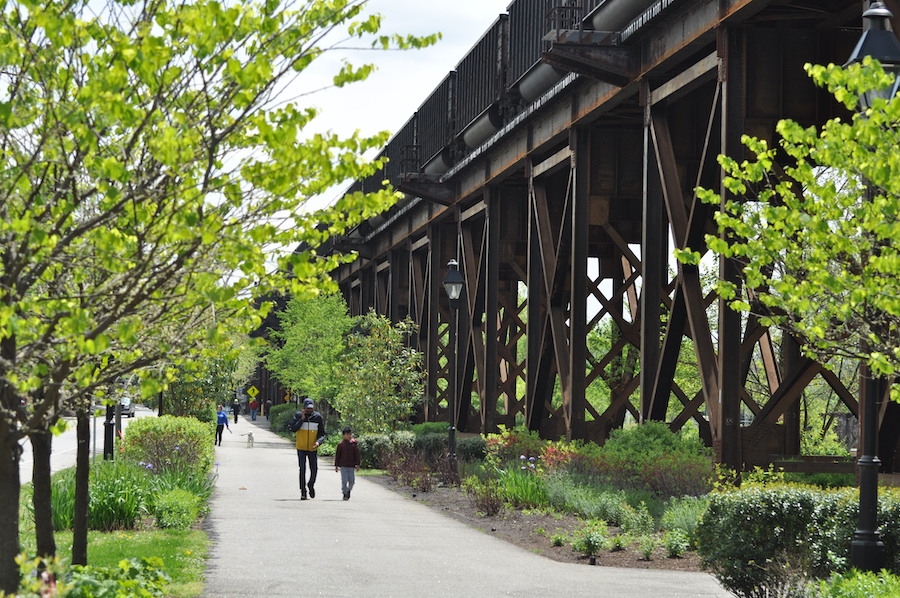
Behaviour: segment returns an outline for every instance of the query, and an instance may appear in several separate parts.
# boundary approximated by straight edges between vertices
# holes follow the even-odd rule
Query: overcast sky
[[[394,33],[423,35],[440,32],[444,38],[434,46],[426,49],[397,52],[356,52],[349,56],[352,63],[372,62],[379,66],[367,81],[350,85],[341,89],[328,90],[308,96],[302,102],[320,108],[320,114],[312,126],[315,131],[330,130],[347,135],[358,129],[367,134],[389,129],[393,134],[401,127],[438,84],[455,66],[501,13],[505,12],[510,0],[369,0],[370,11],[380,13],[384,16],[383,33]],[[318,60],[296,83],[312,89],[326,85],[329,79],[341,66],[340,54]]]

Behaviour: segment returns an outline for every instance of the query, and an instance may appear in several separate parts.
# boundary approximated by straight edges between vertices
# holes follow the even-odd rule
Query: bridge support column
[[[501,205],[502,201],[500,190],[489,186],[484,193],[486,205],[486,227],[484,249],[484,259],[486,271],[485,286],[484,321],[483,379],[481,383],[481,421],[483,433],[495,432],[497,424],[497,407],[499,396],[499,386],[498,382],[499,370],[498,344],[500,331],[499,320],[500,235],[502,214]]]
[[[587,350],[588,242],[591,158],[591,131],[585,127],[571,130],[569,146],[573,151],[573,188],[571,198],[571,238],[569,320],[568,334],[569,368],[568,375],[569,399],[566,436],[568,440],[585,437]]]
[[[668,238],[658,166],[652,143],[650,125],[650,103],[645,106],[643,154],[643,186],[641,244],[642,286],[640,300],[640,399],[642,420],[665,420],[668,401],[661,398],[654,404],[654,387],[660,361],[662,320],[662,301],[667,261]],[[645,80],[642,95],[646,99],[649,95],[649,85]]]
[[[742,467],[740,414],[741,398],[741,319],[740,314],[730,308],[725,300],[719,299],[718,396],[717,421],[711,422],[718,462],[738,470]],[[744,100],[745,96],[744,73],[744,50],[741,36],[735,28],[720,30],[718,52],[724,66],[724,78],[722,89],[721,147],[726,155],[737,157],[744,153],[740,138],[744,131]],[[736,285],[739,290],[741,282],[739,265],[733,260],[719,257],[719,275],[721,279]],[[723,204],[729,197],[727,190],[722,184],[721,193]]]
[[[543,271],[538,230],[538,218],[532,198],[533,192],[532,168],[530,162],[526,168],[526,177],[528,181],[527,203],[528,207],[527,266],[527,348],[526,367],[527,383],[525,413],[526,425],[530,430],[539,431],[545,414],[545,403],[549,401],[552,390],[547,384],[548,372],[543,371],[542,358],[545,352],[545,332],[546,324],[544,308],[547,304],[542,291],[544,275]]]

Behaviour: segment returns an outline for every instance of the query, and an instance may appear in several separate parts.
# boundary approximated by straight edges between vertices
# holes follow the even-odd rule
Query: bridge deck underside
[[[680,22],[662,23],[640,40],[641,75],[621,88],[583,75],[440,184],[454,199],[448,207],[421,200],[367,241],[367,256],[335,273],[356,315],[372,309],[395,318],[412,317],[419,325],[418,347],[426,354],[428,385],[422,419],[446,419],[451,372],[448,342],[451,314],[441,284],[449,259],[458,259],[467,282],[459,314],[458,413],[453,415],[462,431],[478,432],[521,423],[549,438],[586,438],[601,442],[626,421],[663,420],[676,430],[691,424],[714,449],[718,461],[737,467],[800,458],[800,399],[812,383],[829,387],[849,414],[857,415],[857,403],[840,374],[802,356],[796,341],[760,325],[758,316],[741,317],[704,289],[701,267],[678,264],[671,257],[674,248],[704,249],[704,235],[716,234],[710,207],[696,200],[695,187],[723,190],[716,155],[742,156],[741,134],[747,133],[772,141],[777,120],[788,117],[810,126],[840,114],[841,108],[804,76],[804,63],[843,63],[859,33],[850,28],[861,12],[856,2],[830,2],[831,11],[804,11],[805,2],[729,2],[731,12],[708,18],[706,2],[685,3]],[[892,470],[900,422],[893,408],[882,409],[881,454]],[[851,464],[801,458],[798,467],[826,471],[851,471]],[[705,258],[719,275],[740,284],[735,264]]]

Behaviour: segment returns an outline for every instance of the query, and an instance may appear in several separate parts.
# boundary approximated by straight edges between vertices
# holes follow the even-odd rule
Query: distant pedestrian
[[[337,446],[334,460],[335,464],[335,472],[340,471],[343,500],[349,500],[351,492],[355,483],[355,472],[359,470],[361,461],[359,448],[356,440],[352,436],[352,429],[348,426],[343,429],[342,434],[342,440]]]
[[[315,498],[315,483],[317,475],[317,451],[326,434],[323,418],[319,412],[314,411],[314,402],[307,397],[303,402],[303,409],[295,414],[288,424],[288,428],[295,433],[299,467],[299,479],[301,494],[301,500],[307,500],[307,488],[310,498]],[[309,479],[308,484],[306,476],[307,460],[309,469]]]
[[[217,420],[215,440],[214,445],[221,445],[224,428],[228,428],[231,433],[228,421],[228,417],[224,410],[223,404],[216,407],[216,414]]]
[[[238,423],[238,416],[240,412],[241,408],[240,403],[236,397],[232,403],[232,407],[234,418],[234,423]]]
[[[249,406],[248,404],[250,410],[251,420],[254,421],[257,419],[257,412],[259,408],[259,403],[255,398],[249,402]]]
[[[269,419],[270,415],[270,411],[273,405],[272,400],[268,399],[265,404],[265,415],[267,420]]]

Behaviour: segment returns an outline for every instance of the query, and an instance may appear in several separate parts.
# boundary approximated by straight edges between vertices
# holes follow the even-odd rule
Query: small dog
[[[242,434],[242,436],[247,436],[247,448],[253,448],[254,446],[254,439],[253,434],[254,433],[250,432],[246,434]]]

